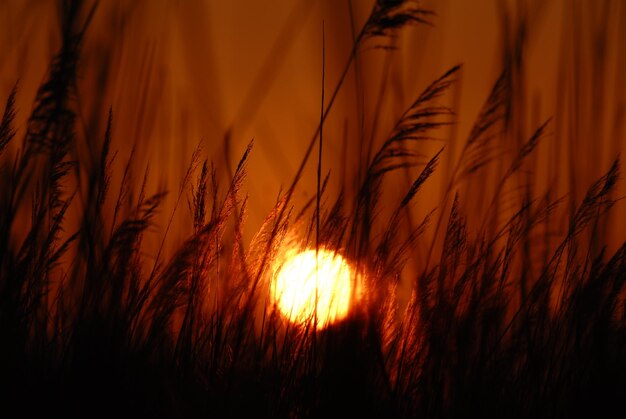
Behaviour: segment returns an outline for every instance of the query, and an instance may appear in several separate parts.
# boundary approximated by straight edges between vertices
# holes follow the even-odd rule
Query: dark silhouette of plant
[[[248,197],[243,193],[253,142],[249,143],[222,192],[217,172],[197,148],[180,183],[175,205],[153,258],[145,251],[167,191],[149,192],[147,168],[136,191],[134,187],[135,147],[124,165],[117,196],[110,193],[116,157],[115,109],[109,110],[104,133],[87,141],[97,160],[84,162],[75,150],[80,103],[76,100],[79,62],[85,34],[97,8],[78,0],[59,1],[60,47],[36,96],[20,143],[15,128],[17,84],[8,96],[0,125],[0,339],[1,412],[74,416],[259,417],[420,417],[492,416],[503,417],[619,415],[626,386],[626,243],[620,243],[611,253],[600,223],[615,213],[620,166],[618,157],[604,174],[591,182],[584,197],[571,209],[549,191],[540,196],[528,181],[527,167],[554,123],[549,118],[524,139],[515,122],[521,107],[516,81],[524,67],[506,63],[444,183],[443,201],[414,224],[411,209],[446,155],[446,146],[427,156],[417,147],[436,138],[443,128],[453,123],[454,110],[443,104],[462,67],[456,65],[431,83],[408,105],[390,131],[368,155],[359,156],[358,188],[331,196],[332,173],[322,176],[322,146],[327,144],[325,122],[359,50],[368,43],[382,41],[409,24],[430,24],[434,14],[411,1],[377,1],[355,40],[349,58],[326,102],[323,92],[319,124],[289,187],[281,193],[249,245],[243,239]],[[269,294],[269,283],[284,246],[336,249],[352,261],[365,292],[348,318],[317,331],[316,318],[302,325],[290,324],[277,313]],[[293,197],[319,136],[317,194],[297,211]],[[169,255],[164,249],[175,214],[187,196],[193,232]],[[417,247],[428,249],[427,262],[411,275],[410,296],[407,306],[398,303],[397,290]],[[478,220],[466,209],[477,186],[469,181],[483,174],[493,193]],[[421,168],[394,204],[383,183],[391,173]],[[543,238],[557,216],[568,221],[564,231],[547,241]],[[521,58],[523,42],[506,48],[504,56]],[[490,166],[504,155],[511,157],[498,170]],[[423,243],[426,231],[434,230],[433,243]]]

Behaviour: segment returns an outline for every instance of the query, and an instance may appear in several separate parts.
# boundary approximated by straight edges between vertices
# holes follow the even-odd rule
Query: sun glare
[[[345,318],[349,312],[354,286],[353,270],[344,258],[334,252],[319,248],[316,264],[316,249],[288,254],[275,273],[271,285],[271,294],[281,314],[292,322],[299,324],[316,321],[318,330],[332,323]]]

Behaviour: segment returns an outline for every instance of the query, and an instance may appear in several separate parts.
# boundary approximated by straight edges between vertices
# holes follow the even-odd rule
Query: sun
[[[317,251],[313,249],[300,252],[290,251],[278,266],[272,279],[270,290],[274,302],[282,315],[292,322],[301,325],[310,322],[316,322],[317,329],[321,329],[347,316],[356,293],[354,271],[345,259],[335,252],[321,248]]]

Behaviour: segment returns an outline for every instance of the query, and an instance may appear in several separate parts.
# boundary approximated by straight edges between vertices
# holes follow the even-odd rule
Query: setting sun
[[[315,321],[314,314],[317,313],[317,328],[321,329],[329,324],[346,317],[349,311],[354,287],[353,271],[344,258],[334,252],[323,249],[319,249],[316,262],[316,250],[308,250],[298,253],[294,252],[288,255],[276,271],[271,286],[271,295],[281,314],[294,323],[301,324]]]

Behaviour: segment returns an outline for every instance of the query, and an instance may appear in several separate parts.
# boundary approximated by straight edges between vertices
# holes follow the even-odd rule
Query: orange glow
[[[277,268],[271,284],[271,294],[274,301],[281,314],[294,323],[299,324],[316,321],[319,330],[334,322],[343,319],[348,315],[355,289],[354,271],[344,258],[332,251],[319,249],[317,260],[317,275],[316,271],[316,252],[314,249],[301,252],[291,252]],[[313,316],[317,313],[317,319]]]

